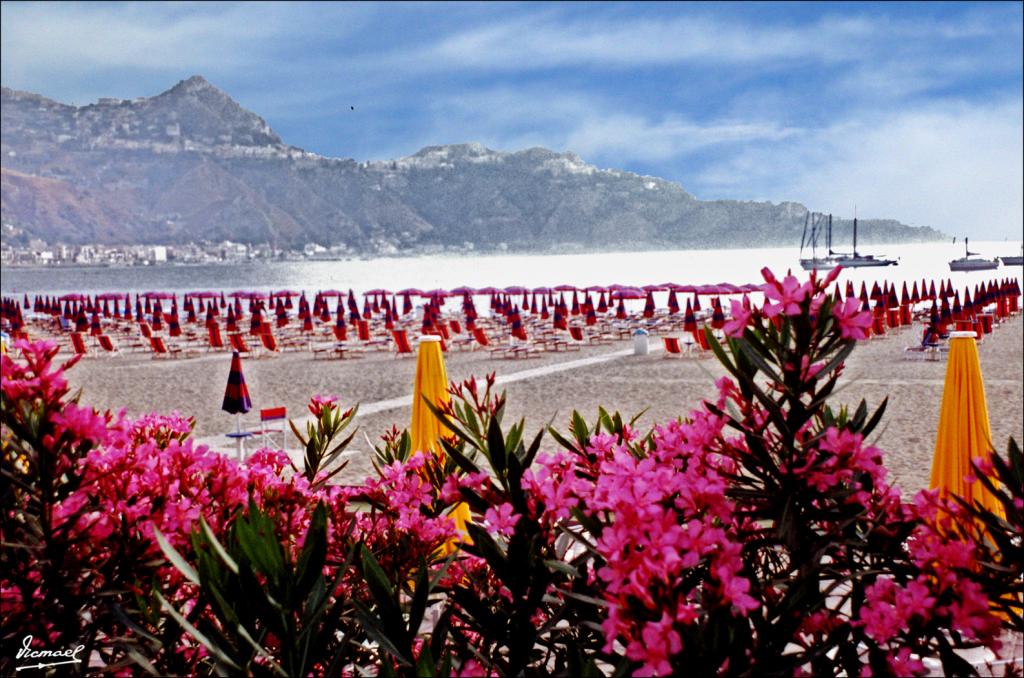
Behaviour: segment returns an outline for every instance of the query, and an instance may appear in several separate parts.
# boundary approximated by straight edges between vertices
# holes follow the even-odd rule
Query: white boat
[[[897,261],[881,257],[877,258],[873,255],[863,255],[857,252],[857,229],[858,221],[855,215],[853,227],[853,254],[832,253],[830,249],[830,254],[834,254],[834,259],[837,265],[841,265],[845,268],[870,267],[879,267],[883,266],[898,265]]]
[[[999,264],[999,259],[988,259],[980,258],[979,254],[970,252],[968,245],[968,238],[965,238],[965,256],[951,261],[949,263],[950,270],[959,272],[970,271],[992,270],[998,268]]]
[[[831,254],[831,215],[828,215],[827,231],[824,223],[825,217],[821,214],[808,212],[805,216],[805,221],[801,244],[801,253],[800,264],[803,269],[808,271],[817,270],[829,270],[837,266],[832,256],[825,256],[819,257],[817,253],[817,240],[822,233],[826,233],[826,248]],[[811,246],[812,254],[811,258],[803,258],[803,251],[807,244]],[[812,229],[808,235],[808,225]]]
[[[1022,244],[1021,251],[1021,255],[1009,256],[1003,256],[999,258],[1004,266],[1020,266],[1024,265],[1024,244]]]
[[[810,243],[812,248],[812,259],[801,258],[800,262],[803,270],[828,270],[838,266],[846,268],[877,267],[897,265],[898,261],[872,255],[860,254],[857,250],[857,241],[858,219],[854,217],[853,234],[853,254],[836,252],[832,251],[832,218],[829,214],[826,228],[821,224],[810,223],[812,227],[810,239],[807,238],[807,220],[805,220],[804,235],[802,239],[801,254],[804,247],[805,241]],[[826,233],[828,256],[818,258],[816,252],[816,239],[823,229]]]

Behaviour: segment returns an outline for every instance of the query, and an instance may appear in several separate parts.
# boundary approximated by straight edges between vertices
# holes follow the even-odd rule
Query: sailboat
[[[973,253],[969,251],[968,242],[968,238],[965,238],[965,256],[961,258],[955,259],[949,262],[950,271],[968,271],[991,270],[996,269],[999,265],[999,259],[984,259],[979,257],[979,253]],[[980,258],[972,259],[972,256]]]
[[[895,265],[899,263],[895,260],[889,259],[872,255],[866,255],[858,253],[857,246],[858,221],[855,215],[853,226],[853,254],[833,253],[830,246],[829,253],[832,257],[835,264],[846,268],[869,267],[877,267]],[[831,218],[828,226],[831,231]],[[831,233],[828,240],[831,244]]]
[[[1020,266],[1024,265],[1024,244],[1022,244],[1021,251],[1021,255],[1011,256],[1005,256],[999,257],[1004,266]]]
[[[807,271],[818,270],[829,270],[837,266],[831,254],[831,215],[828,215],[827,232],[824,223],[824,215],[817,213],[808,212],[805,216],[805,221],[801,244],[801,254],[800,263],[802,268]],[[826,245],[829,252],[828,256],[819,257],[817,251],[817,240],[824,230],[826,234]],[[812,253],[811,258],[803,258],[803,250],[808,243],[811,247]],[[808,231],[809,224],[811,229],[809,236]]]

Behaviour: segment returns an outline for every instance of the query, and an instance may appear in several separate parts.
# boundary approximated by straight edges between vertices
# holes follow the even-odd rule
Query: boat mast
[[[858,256],[857,249],[857,209],[855,204],[855,214],[853,226],[853,255],[855,259]]]
[[[801,242],[801,249],[800,247],[801,254],[801,258],[805,246],[807,233],[807,228],[810,212],[805,214],[805,220]]]
[[[829,256],[833,255],[832,244],[832,215],[829,213],[828,218],[827,245]]]

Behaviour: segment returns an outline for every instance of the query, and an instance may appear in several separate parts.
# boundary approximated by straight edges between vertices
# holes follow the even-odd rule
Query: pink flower
[[[810,281],[801,285],[797,278],[791,275],[785,277],[780,284],[768,269],[763,269],[762,274],[767,282],[761,287],[767,300],[771,299],[779,303],[766,303],[764,309],[765,314],[769,317],[774,317],[781,313],[792,316],[801,314],[800,304],[812,289]]]
[[[861,340],[867,337],[866,331],[872,326],[872,317],[870,312],[859,312],[860,302],[855,298],[848,298],[843,303],[834,305],[833,312],[841,331],[842,338],[847,339]]]
[[[324,408],[329,407],[333,408],[338,399],[338,396],[327,396],[318,394],[312,397],[308,405],[309,410],[313,416],[319,418],[321,415]]]
[[[724,325],[723,330],[727,336],[737,338],[742,337],[745,328],[749,323],[752,313],[741,303],[735,300],[731,300],[731,319]]]
[[[491,507],[486,510],[484,517],[484,522],[487,527],[506,537],[511,536],[515,526],[521,516],[514,514],[514,510],[511,504],[506,502],[496,507]]]

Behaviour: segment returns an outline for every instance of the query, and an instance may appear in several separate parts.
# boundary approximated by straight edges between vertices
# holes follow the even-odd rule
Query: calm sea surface
[[[791,269],[800,275],[797,247],[781,248],[718,250],[693,250],[557,255],[448,255],[313,262],[281,262],[246,264],[165,265],[146,267],[104,268],[71,267],[19,268],[4,266],[0,272],[0,290],[3,294],[133,292],[152,290],[174,292],[294,289],[310,293],[333,288],[358,292],[376,288],[395,290],[411,287],[423,289],[520,285],[529,287],[571,284],[579,286],[612,284],[639,285],[665,283],[694,284],[763,282],[759,270],[766,265],[779,275]],[[950,273],[947,261],[963,255],[963,245],[943,244],[865,246],[862,252],[899,259],[899,266],[844,271],[841,279],[858,283],[885,279],[896,282],[930,279],[951,279],[958,289],[994,278],[1021,277],[1022,267],[1000,267],[992,272]],[[1020,254],[1020,242],[971,242],[971,250],[988,257]]]

